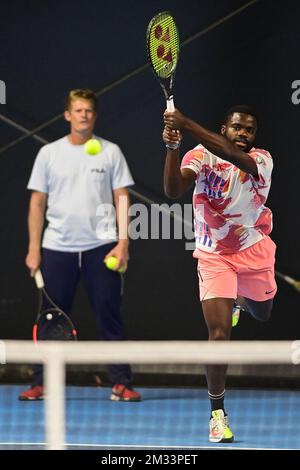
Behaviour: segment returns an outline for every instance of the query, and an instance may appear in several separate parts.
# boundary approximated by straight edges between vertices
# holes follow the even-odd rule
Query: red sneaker
[[[43,400],[44,396],[44,387],[40,385],[36,385],[38,386],[34,386],[27,390],[23,392],[19,395],[19,400],[24,401],[28,401]]]
[[[122,384],[116,384],[112,389],[112,394],[110,398],[113,401],[125,401],[134,402],[141,401],[141,395],[133,389],[129,388]]]

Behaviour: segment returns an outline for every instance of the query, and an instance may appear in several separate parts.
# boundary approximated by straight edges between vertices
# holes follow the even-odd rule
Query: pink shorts
[[[200,300],[219,297],[236,299],[239,295],[257,301],[263,301],[271,299],[275,296],[277,289],[274,272],[276,245],[268,236],[246,249],[236,253],[223,255],[219,254],[206,252],[202,250],[196,249],[193,256],[198,259],[198,272],[199,280]]]

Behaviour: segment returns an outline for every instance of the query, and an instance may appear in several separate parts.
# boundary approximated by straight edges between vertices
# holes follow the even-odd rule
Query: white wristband
[[[179,148],[180,147],[180,143],[176,143],[178,144],[165,144],[166,148],[173,150],[175,150]]]

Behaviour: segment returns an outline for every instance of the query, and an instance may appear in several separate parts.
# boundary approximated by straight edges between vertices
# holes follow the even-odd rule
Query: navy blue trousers
[[[43,249],[41,270],[43,275],[46,289],[49,295],[56,304],[72,318],[71,309],[78,282],[82,280],[95,315],[100,339],[117,341],[124,340],[124,329],[121,315],[122,283],[121,275],[117,272],[107,269],[103,261],[104,257],[116,244],[110,243],[81,253],[65,252]],[[131,381],[131,371],[129,365],[125,364],[109,365],[108,370],[109,379],[112,384],[121,383],[128,386]],[[40,364],[34,367],[34,378],[33,385],[41,385],[43,381],[43,368]]]

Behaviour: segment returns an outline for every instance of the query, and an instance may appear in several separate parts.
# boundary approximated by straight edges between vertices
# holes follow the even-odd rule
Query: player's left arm
[[[245,172],[257,176],[258,172],[256,163],[254,159],[250,157],[247,153],[235,147],[234,144],[220,134],[215,133],[206,129],[191,119],[185,116],[179,111],[177,109],[173,112],[164,112],[164,121],[166,125],[174,129],[178,129],[183,130],[189,133],[200,143],[212,153],[225,160],[233,164]]]
[[[114,256],[118,259],[119,263],[116,270],[122,267],[127,268],[129,257],[129,238],[128,234],[129,218],[129,210],[130,202],[129,193],[127,188],[119,188],[114,190],[113,191],[114,205],[115,205],[118,236],[118,242],[116,246],[106,255],[106,259],[107,257]]]

